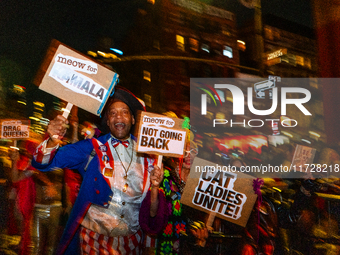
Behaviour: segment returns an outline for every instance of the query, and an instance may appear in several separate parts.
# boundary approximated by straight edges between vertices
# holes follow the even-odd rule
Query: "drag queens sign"
[[[1,136],[0,138],[5,139],[24,139],[29,138],[29,134],[30,122],[29,120],[12,120],[8,119],[6,120],[2,120],[0,121],[1,127]]]
[[[118,75],[106,66],[96,62],[87,56],[76,51],[56,40],[53,40],[47,52],[46,56],[36,77],[33,82],[42,90],[92,113],[99,116],[118,79]]]
[[[233,171],[225,166],[218,165],[200,158],[195,158],[190,173],[190,177],[187,182],[181,200],[182,203],[196,209],[200,210],[236,224],[245,227],[250,215],[257,197],[253,189],[253,177],[239,172]]]
[[[137,132],[136,137],[138,137],[137,146],[136,151],[151,154],[168,156],[175,157],[182,157],[186,138],[186,130],[182,128],[184,120],[177,118],[172,118],[162,115],[152,113],[148,112],[141,112],[137,120]]]

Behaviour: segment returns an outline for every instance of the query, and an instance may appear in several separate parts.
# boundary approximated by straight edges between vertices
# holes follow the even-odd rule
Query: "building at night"
[[[312,94],[311,107],[312,117],[305,116],[294,108],[288,109],[285,117],[297,119],[300,127],[292,129],[289,134],[298,140],[305,138],[311,138],[325,141],[324,116],[323,109],[322,88],[317,78],[318,72],[317,53],[315,36],[312,29],[272,15],[267,15],[263,17],[262,37],[263,41],[263,51],[262,64],[264,76],[267,77],[270,75],[282,78],[310,78],[297,83],[293,86],[302,87],[308,89]],[[256,47],[255,36],[254,20],[239,28],[239,35],[241,40],[245,41],[247,47],[245,51],[240,53],[240,64],[251,67],[260,67],[256,58],[258,49]],[[283,116],[273,116],[279,119]],[[320,137],[316,137],[312,134],[320,135]],[[277,86],[281,86],[279,82]]]
[[[317,77],[317,60],[316,41],[312,29],[272,15],[267,15],[263,17],[263,25],[262,29],[263,45],[264,50],[263,55],[263,65],[266,72],[263,73],[278,76],[285,78],[295,78],[293,77],[306,78]],[[256,58],[258,49],[256,47],[254,21],[251,21],[239,29],[239,35],[242,40],[246,42],[247,47],[245,51],[240,53],[241,65],[257,67]]]
[[[200,2],[188,0],[168,0],[156,1],[148,0],[143,7],[139,8],[133,28],[130,32],[123,49],[124,57],[133,56],[141,56],[139,60],[123,61],[116,63],[112,63],[113,68],[120,74],[120,83],[130,89],[144,101],[148,110],[159,112],[172,110],[179,115],[189,115],[190,77],[235,77],[235,73],[238,69],[239,60],[235,14]]]

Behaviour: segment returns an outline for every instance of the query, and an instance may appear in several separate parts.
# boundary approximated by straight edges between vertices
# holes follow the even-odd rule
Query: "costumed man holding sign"
[[[155,222],[149,214],[149,210],[151,199],[148,193],[142,204],[140,215],[140,225],[145,233],[143,245],[143,254],[151,255],[158,254],[198,254],[207,251],[203,248],[208,235],[208,229],[202,224],[199,226],[190,222],[188,227],[188,222],[182,214],[182,205],[180,200],[187,180],[189,177],[190,167],[194,158],[198,152],[198,146],[192,141],[190,141],[190,137],[193,138],[193,134],[188,128],[185,142],[184,153],[182,158],[166,157],[163,158],[164,168],[164,177],[159,189],[162,199],[159,199],[159,208],[168,208],[165,215],[163,216],[164,222],[157,221],[158,225],[154,226]],[[177,118],[174,112],[167,112],[163,114],[172,118]],[[184,239],[182,238],[183,234],[187,236],[187,232],[191,238],[185,238],[185,244],[183,243]]]
[[[67,121],[63,116],[57,116],[49,125],[47,131],[50,137],[37,148],[32,165],[42,171],[50,171],[55,167],[77,169],[83,177],[82,185],[67,224],[56,254],[139,254],[140,243],[142,238],[142,234],[139,225],[139,212],[142,201],[146,195],[151,181],[155,191],[151,195],[150,213],[157,220],[158,216],[163,214],[158,209],[158,187],[163,177],[163,173],[158,166],[153,166],[153,159],[138,153],[134,150],[135,144],[134,138],[131,134],[132,127],[135,123],[136,111],[145,109],[138,99],[130,92],[122,88],[116,87],[115,92],[106,105],[105,116],[110,133],[102,136],[97,139],[87,139],[63,147],[58,149],[58,138],[64,134]],[[108,162],[103,161],[108,158]]]

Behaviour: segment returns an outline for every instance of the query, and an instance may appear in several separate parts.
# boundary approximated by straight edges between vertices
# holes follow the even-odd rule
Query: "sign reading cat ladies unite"
[[[148,112],[141,112],[136,121],[137,125],[137,146],[136,151],[151,154],[168,156],[175,157],[182,157],[186,138],[186,130],[181,127],[184,121],[183,119],[176,118],[172,118],[162,115],[152,113]]]
[[[118,79],[118,75],[106,66],[95,61],[89,57],[72,49],[56,40],[53,40],[48,50],[45,58],[33,82],[42,90],[92,113],[99,116]]]
[[[2,120],[0,121],[1,129],[1,136],[0,138],[5,139],[25,139],[29,138],[29,134],[30,122],[29,120]]]
[[[226,220],[241,226],[245,227],[257,198],[257,196],[254,192],[253,187],[253,177],[242,173],[234,171],[226,166],[222,166],[196,157],[191,167],[190,174],[181,198],[181,203],[207,213],[212,213],[216,214],[215,216]]]

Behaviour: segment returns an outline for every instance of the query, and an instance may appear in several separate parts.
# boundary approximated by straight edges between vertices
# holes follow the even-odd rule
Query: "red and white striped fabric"
[[[41,164],[46,164],[50,163],[54,156],[59,146],[57,146],[53,148],[46,148],[46,144],[48,140],[47,138],[45,141],[44,141],[38,146],[33,154],[33,156],[36,161],[37,162]]]
[[[156,248],[157,244],[157,240],[156,236],[153,236],[146,234],[145,233],[143,243],[143,247],[148,248]]]
[[[81,255],[122,255],[136,255],[140,254],[140,250],[142,238],[142,231],[138,230],[135,234],[129,236],[113,237],[106,236],[92,231],[84,227],[81,227],[80,234]]]

